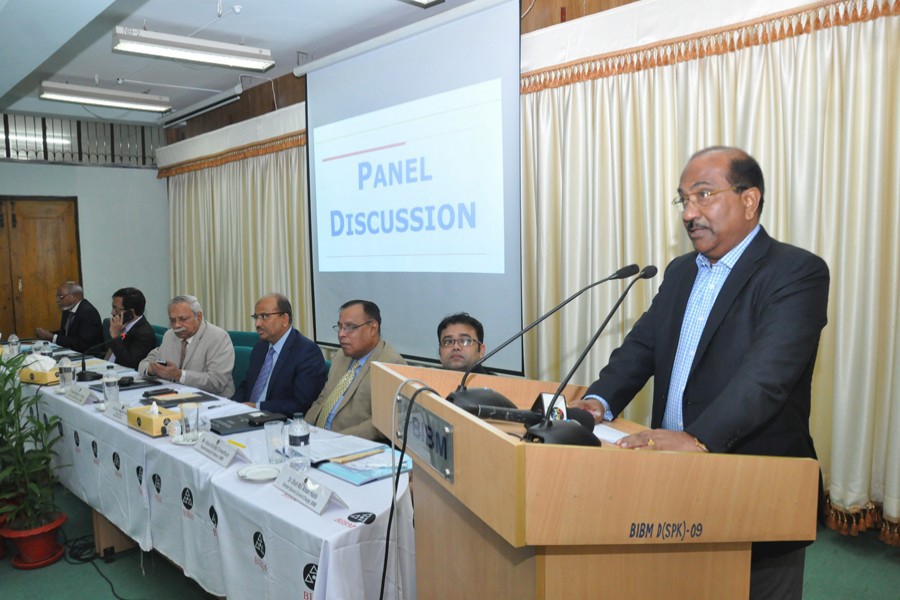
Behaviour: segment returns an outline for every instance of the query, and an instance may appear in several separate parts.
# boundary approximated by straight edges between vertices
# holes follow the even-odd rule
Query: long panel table
[[[320,517],[269,483],[248,482],[238,477],[238,470],[248,464],[239,457],[224,469],[189,446],[176,445],[168,438],[153,438],[129,428],[93,408],[91,404],[79,405],[60,394],[57,388],[40,388],[44,413],[59,416],[62,439],[57,445],[59,479],[67,488],[137,542],[143,551],[157,550],[179,566],[211,594],[233,598],[378,598],[391,496],[390,478],[358,487],[314,469],[309,476],[336,492],[349,507],[331,502]],[[415,598],[415,559],[411,498],[405,473],[400,478],[385,589],[385,598]],[[262,430],[228,436],[245,445],[254,462],[266,462],[265,440]],[[201,410],[202,417],[213,418],[249,411],[246,406],[222,399]],[[143,390],[122,389],[119,396],[128,406],[138,406]],[[337,434],[313,428],[312,441]],[[166,386],[191,390],[176,383]]]

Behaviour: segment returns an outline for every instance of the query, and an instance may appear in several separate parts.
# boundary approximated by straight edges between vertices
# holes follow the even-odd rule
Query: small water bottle
[[[107,369],[102,379],[104,394],[104,399],[107,404],[118,405],[119,391],[119,378],[116,373],[114,365],[110,364]]]
[[[17,335],[14,333],[8,337],[8,348],[9,358],[17,356],[20,352],[20,341]]]
[[[309,424],[305,421],[303,413],[295,413],[293,418],[289,425],[288,433],[289,441],[289,464],[292,469],[301,472],[305,472],[310,468],[311,462],[305,447],[309,445],[310,435],[310,431]]]
[[[75,367],[68,357],[63,357],[58,363],[57,365],[60,383],[60,391],[64,392],[74,385]]]

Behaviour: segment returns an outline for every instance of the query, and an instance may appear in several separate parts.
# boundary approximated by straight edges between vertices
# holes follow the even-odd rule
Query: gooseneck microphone
[[[613,280],[628,278],[638,273],[639,268],[635,263],[621,268],[607,278],[591,283],[570,296],[549,311],[486,354],[466,370],[457,389],[447,396],[447,400],[463,408],[480,405],[485,406],[495,406],[516,409],[516,405],[496,391],[482,388],[470,390],[466,389],[466,381],[473,370],[484,363],[490,358],[562,308],[576,298],[597,285]]]
[[[562,392],[584,360],[595,343],[631,289],[638,281],[652,278],[658,271],[657,267],[651,265],[644,268],[627,286],[596,332],[589,341],[585,348],[565,377],[560,383],[547,409],[546,414],[541,422],[527,429],[523,439],[530,442],[570,445],[599,446],[600,442],[593,434],[593,418],[591,418],[591,427],[587,428],[568,421],[551,421],[550,417],[553,413],[553,409]]]
[[[103,375],[100,373],[86,370],[86,355],[92,351],[100,349],[110,343],[113,340],[111,339],[98,344],[88,347],[85,351],[81,353],[81,371],[76,374],[76,381],[93,381],[102,379]],[[122,340],[125,339],[126,334],[124,333],[120,336]]]
[[[491,406],[476,405],[461,407],[468,412],[482,419],[489,419],[510,422],[523,423],[527,426],[531,426],[540,423],[543,419],[543,415],[540,411]]]
[[[535,409],[531,410],[478,405],[463,407],[466,411],[480,418],[509,422],[522,423],[528,426],[538,425],[544,418],[543,411]],[[593,431],[593,417],[589,412],[572,406],[567,411],[567,418],[579,423],[590,431]]]

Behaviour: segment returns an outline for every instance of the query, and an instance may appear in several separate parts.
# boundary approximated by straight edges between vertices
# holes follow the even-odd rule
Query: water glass
[[[60,391],[64,392],[74,385],[74,380],[76,368],[75,364],[60,364],[58,367],[59,378],[60,382]]]
[[[200,404],[195,402],[183,403],[180,405],[182,417],[181,419],[182,425],[182,439],[187,442],[196,441],[199,437],[199,420]]]
[[[266,440],[268,463],[281,463],[284,459],[284,442],[283,423],[280,421],[269,421],[264,424],[264,429]]]

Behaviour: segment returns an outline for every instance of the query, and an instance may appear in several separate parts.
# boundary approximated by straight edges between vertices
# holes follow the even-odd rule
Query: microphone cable
[[[408,430],[416,397],[423,391],[429,391],[439,396],[437,391],[419,380],[407,379],[399,385],[395,394],[395,402],[393,402],[391,423],[392,429],[391,435],[392,455],[393,488],[386,533],[384,558],[380,588],[379,600],[383,600],[389,559],[390,538],[394,512],[396,504],[397,492],[399,485],[400,473],[406,453]],[[395,466],[393,462],[394,458],[393,446],[397,445],[394,441],[397,402],[401,397],[400,392],[407,383],[417,383],[423,386],[416,389],[410,397],[401,437],[403,442],[399,458],[399,466]],[[398,571],[400,565],[398,555]],[[400,582],[399,576],[397,580],[398,586]],[[400,595],[398,592],[398,600]]]

